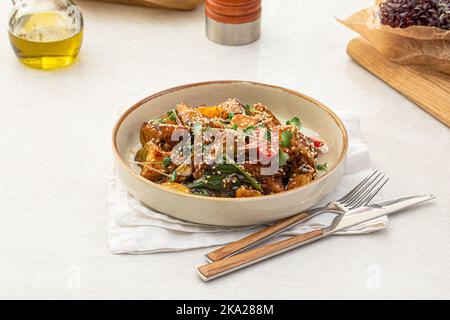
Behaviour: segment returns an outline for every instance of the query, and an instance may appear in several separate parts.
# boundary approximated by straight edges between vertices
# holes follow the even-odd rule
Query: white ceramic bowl
[[[341,120],[329,109],[320,103],[297,92],[275,86],[250,82],[236,81],[217,81],[191,84],[170,89],[153,95],[136,104],[123,114],[116,124],[113,133],[113,150],[116,169],[120,178],[131,194],[150,207],[173,217],[192,222],[210,225],[229,226],[251,225],[269,222],[288,217],[311,207],[326,196],[334,187],[343,174],[343,167],[348,145],[347,133]],[[299,116],[304,126],[319,133],[329,146],[329,151],[320,161],[329,163],[329,170],[319,178],[300,188],[278,194],[255,198],[235,199],[212,198],[180,193],[166,189],[141,177],[138,170],[130,162],[134,155],[134,151],[139,142],[139,133],[143,122],[156,118],[175,107],[180,102],[193,106],[204,104],[213,105],[224,101],[229,98],[237,98],[244,103],[252,104],[260,102],[267,105],[281,121]]]

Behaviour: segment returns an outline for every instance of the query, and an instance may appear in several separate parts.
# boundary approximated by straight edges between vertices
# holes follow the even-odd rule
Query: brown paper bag
[[[378,12],[380,0],[377,0],[374,7],[364,9],[354,14],[343,21],[338,20],[343,24],[358,33],[370,43],[378,52],[391,61],[401,64],[412,65],[422,65],[427,66],[444,73],[450,74],[450,31],[434,27],[414,26],[403,29],[399,28],[394,28],[381,24]]]
[[[205,0],[92,0],[94,1],[107,2],[124,4],[140,6],[149,7],[162,8],[166,9],[189,10],[193,10]]]

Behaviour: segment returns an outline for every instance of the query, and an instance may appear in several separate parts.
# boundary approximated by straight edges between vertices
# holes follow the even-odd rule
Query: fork
[[[209,262],[213,262],[235,255],[255,246],[297,225],[324,213],[330,212],[338,214],[343,214],[351,210],[368,204],[384,186],[390,178],[376,169],[364,179],[343,197],[324,206],[309,210],[298,214],[274,224],[244,238],[220,248],[207,254],[206,257]]]

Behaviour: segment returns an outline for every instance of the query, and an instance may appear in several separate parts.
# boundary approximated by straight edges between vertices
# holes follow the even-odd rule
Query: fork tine
[[[348,198],[344,201],[343,200],[342,205],[347,206],[351,204],[357,199],[359,199],[360,195],[364,193],[368,188],[372,188],[372,185],[377,183],[379,179],[383,177],[385,175],[381,172],[376,170],[376,174],[363,185],[354,193]]]
[[[338,202],[342,203],[347,201],[354,193],[358,192],[361,187],[375,175],[379,171],[375,170],[364,179],[349,192],[347,194],[337,201]]]
[[[385,180],[385,175],[382,173],[380,173],[375,180],[371,183],[365,188],[355,197],[350,201],[348,201],[343,205],[349,208],[355,208],[362,205],[367,198],[371,196],[373,197],[372,192],[378,188],[381,184],[380,191],[387,181],[383,181]]]
[[[354,205],[351,209],[357,208],[361,206],[366,205],[373,199],[384,186],[389,180],[389,177],[385,177],[383,181],[379,185],[375,190],[373,190],[366,195],[362,197],[360,201]]]

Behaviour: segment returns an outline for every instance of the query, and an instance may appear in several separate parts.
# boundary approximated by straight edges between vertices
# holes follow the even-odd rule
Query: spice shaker
[[[209,39],[217,43],[225,45],[243,45],[251,43],[259,39],[261,31],[261,26],[262,0],[206,0],[205,6],[206,8],[206,34]]]

